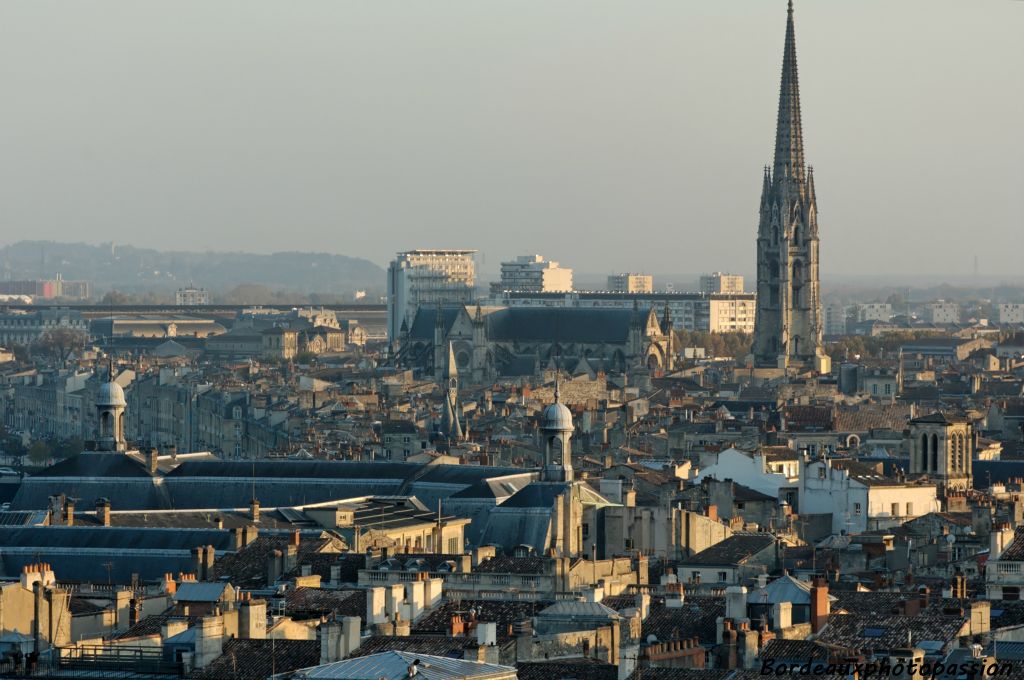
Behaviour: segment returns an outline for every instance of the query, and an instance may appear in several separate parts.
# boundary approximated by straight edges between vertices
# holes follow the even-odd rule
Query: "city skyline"
[[[312,5],[288,15],[288,35],[308,38],[281,51],[273,11],[257,12],[225,42],[222,10],[208,9],[209,34],[153,9],[112,4],[101,26],[89,14],[47,3],[7,3],[3,11],[10,23],[35,28],[4,43],[4,70],[12,89],[0,168],[10,241],[20,237],[124,242],[161,249],[336,252],[369,259],[382,267],[400,248],[478,247],[486,261],[482,273],[513,256],[535,251],[587,271],[640,270],[660,274],[721,269],[752,273],[753,252],[735,247],[754,238],[761,166],[769,155],[784,3],[738,2],[615,8],[591,4],[474,11],[463,4],[395,9]],[[979,12],[951,3],[866,3],[841,7],[802,2],[798,8],[809,147],[825,191],[820,201],[830,232],[822,244],[822,278],[877,274],[972,276],[977,254],[981,274],[1013,275],[1015,243],[1021,241],[1022,132],[1015,122],[1024,112],[1017,73],[1024,62],[1024,48],[1011,40],[1019,3],[989,3]],[[974,243],[953,249],[945,239],[967,227]],[[137,36],[110,33],[130,19],[140,21]],[[12,65],[33,63],[32,80]]]

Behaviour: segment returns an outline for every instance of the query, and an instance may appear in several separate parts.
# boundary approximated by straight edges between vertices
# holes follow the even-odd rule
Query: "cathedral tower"
[[[827,372],[827,362],[822,349],[823,328],[819,286],[819,241],[813,170],[805,166],[801,119],[793,11],[793,2],[789,4],[782,71],[773,168],[765,168],[757,240],[757,300],[753,351],[756,367],[783,368],[791,367]]]

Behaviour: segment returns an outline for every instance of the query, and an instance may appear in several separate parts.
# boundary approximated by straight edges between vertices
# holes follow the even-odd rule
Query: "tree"
[[[65,459],[81,453],[84,449],[84,442],[76,436],[59,442],[52,448],[52,457],[59,459]]]
[[[47,442],[40,440],[36,440],[28,450],[28,456],[31,461],[37,465],[44,465],[51,457],[51,449]]]
[[[84,347],[88,336],[82,331],[69,328],[56,328],[42,334],[37,340],[34,346],[36,353],[54,358],[59,363],[64,363],[76,352],[80,352]]]
[[[101,300],[101,304],[104,305],[118,306],[123,305],[130,304],[131,300],[129,295],[116,290],[111,290],[106,293]]]

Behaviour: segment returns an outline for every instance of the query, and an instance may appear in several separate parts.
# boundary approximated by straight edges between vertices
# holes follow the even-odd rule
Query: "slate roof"
[[[191,673],[186,677],[192,680],[223,680],[227,679],[248,680],[264,680],[276,673],[284,673],[318,664],[320,659],[320,642],[315,640],[230,639],[225,643],[223,654],[206,667]]]
[[[54,464],[32,475],[31,478],[46,477],[82,477],[147,478],[151,476],[143,464],[121,452],[82,452]]]
[[[72,527],[54,526],[50,527],[0,527],[0,572],[10,577],[17,577],[25,565],[43,561],[51,563],[58,579],[65,581],[80,581],[128,583],[134,573],[143,580],[157,579],[167,572],[195,571],[190,550],[194,547],[212,545],[220,554],[234,547],[229,531],[210,530]],[[109,562],[112,566],[109,573],[106,566]]]
[[[35,510],[47,508],[49,496],[62,494],[79,499],[80,507],[93,508],[98,498],[113,498],[116,510],[177,509],[208,509],[214,502],[218,507],[245,508],[255,493],[265,507],[286,507],[367,495],[415,495],[431,508],[437,501],[489,478],[524,474],[522,469],[478,466],[429,465],[412,463],[287,460],[250,461],[186,460],[163,476],[163,483],[158,484],[137,460],[120,453],[84,453],[49,468],[42,474],[25,478],[12,503],[12,510]]]
[[[551,482],[533,482],[525,487],[502,504],[501,508],[540,508],[551,509],[557,496],[564,493],[568,487],[567,483]]]
[[[736,534],[692,556],[681,562],[682,565],[738,565],[743,563],[752,556],[768,548],[774,544],[776,538],[770,534]]]
[[[514,341],[527,342],[536,340],[553,341],[564,343],[624,343],[627,339],[633,315],[633,310],[598,308],[575,308],[557,307],[529,308],[515,307],[497,310],[485,317],[488,339],[492,341]],[[644,310],[642,318],[647,316]]]

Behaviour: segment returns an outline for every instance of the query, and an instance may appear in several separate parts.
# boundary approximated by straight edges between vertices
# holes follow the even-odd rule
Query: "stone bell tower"
[[[782,71],[773,168],[765,168],[757,240],[757,296],[753,353],[756,367],[784,369],[790,367],[827,372],[827,359],[822,348],[823,326],[819,284],[819,243],[816,198],[813,171],[805,163],[802,129],[792,0],[790,0],[788,14]]]

